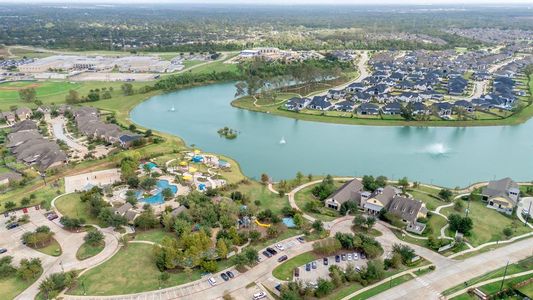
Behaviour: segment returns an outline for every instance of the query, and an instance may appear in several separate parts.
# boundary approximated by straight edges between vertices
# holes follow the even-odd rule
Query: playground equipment
[[[271,224],[268,224],[260,223],[256,218],[255,222],[256,224],[262,227],[267,228],[271,227]]]

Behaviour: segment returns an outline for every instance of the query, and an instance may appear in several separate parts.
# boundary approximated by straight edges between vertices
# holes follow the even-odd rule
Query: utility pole
[[[504,283],[505,277],[507,272],[508,264],[509,266],[509,261],[508,259],[506,266],[504,270],[504,275],[503,275],[501,284],[500,288],[500,292],[502,291]]]
[[[468,217],[469,212],[470,202],[471,202],[470,197],[469,197],[467,201],[468,205],[467,206],[466,213],[465,217]]]

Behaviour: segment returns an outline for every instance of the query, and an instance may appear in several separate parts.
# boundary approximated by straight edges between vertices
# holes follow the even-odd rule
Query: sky
[[[328,5],[341,4],[345,5],[378,4],[410,5],[415,4],[427,5],[438,4],[454,4],[458,5],[473,4],[500,4],[504,5],[515,4],[533,4],[533,0],[0,0],[0,3],[21,3],[25,4],[32,3],[66,3],[70,4],[83,3],[131,3],[180,3],[211,4],[263,4],[286,5],[302,5],[309,4]]]

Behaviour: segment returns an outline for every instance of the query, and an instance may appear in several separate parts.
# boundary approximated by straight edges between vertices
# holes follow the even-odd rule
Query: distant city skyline
[[[197,1],[189,0],[158,0],[156,1],[144,0],[58,0],[0,0],[0,3],[17,3],[21,4],[36,3],[53,3],[76,4],[141,4],[170,4],[174,3],[201,4],[244,4],[251,5],[255,4],[264,5],[335,5],[421,5],[443,5],[447,4],[458,5],[477,5],[481,4],[494,5],[532,4],[531,0],[509,0],[505,1],[499,0],[474,0],[466,2],[463,0],[330,0],[326,3],[322,0],[201,0]]]

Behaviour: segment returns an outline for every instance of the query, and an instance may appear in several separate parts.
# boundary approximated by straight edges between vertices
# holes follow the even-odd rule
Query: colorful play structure
[[[256,224],[262,227],[268,228],[271,227],[271,224],[268,224],[260,223],[256,218],[255,222]]]

